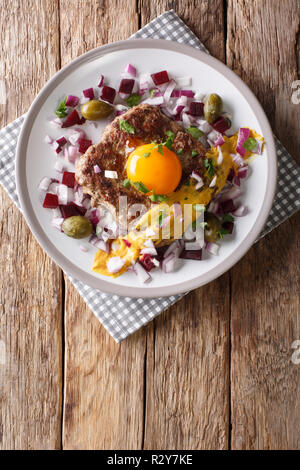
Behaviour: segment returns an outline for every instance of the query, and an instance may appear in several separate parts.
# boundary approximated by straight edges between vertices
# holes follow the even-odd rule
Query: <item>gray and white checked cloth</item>
[[[114,339],[118,343],[152,320],[182,297],[183,295],[149,299],[124,297],[104,293],[99,290],[90,287],[66,274],[92,311]],[[278,186],[274,203],[265,227],[260,237],[262,237],[284,221],[299,209],[300,202],[299,198],[300,188],[300,168],[279,141],[275,137],[278,159]],[[164,39],[187,44],[203,51],[208,52],[200,41],[171,9],[152,21],[132,36],[131,39],[142,38]],[[23,115],[0,131],[0,182],[16,205],[20,209],[15,182],[15,151],[18,137],[24,120]]]

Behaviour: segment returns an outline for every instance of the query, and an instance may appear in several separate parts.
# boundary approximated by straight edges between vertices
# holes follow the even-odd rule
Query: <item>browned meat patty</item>
[[[205,155],[205,150],[202,144],[194,139],[183,127],[163,114],[158,107],[147,104],[141,104],[129,110],[122,115],[115,118],[111,124],[107,125],[102,134],[100,142],[96,145],[92,145],[78,161],[76,167],[76,180],[82,187],[84,192],[91,196],[93,206],[105,205],[110,209],[118,207],[118,197],[127,196],[128,207],[139,202],[149,208],[151,204],[149,197],[143,194],[133,187],[126,189],[121,182],[127,178],[126,169],[127,156],[125,148],[154,142],[158,143],[166,141],[166,131],[171,130],[175,135],[172,146],[177,153],[182,148],[182,153],[178,155],[182,165],[182,178],[178,187],[186,180],[193,170],[201,171],[203,167],[202,160]],[[119,120],[125,120],[132,125],[135,131],[134,136],[120,129]],[[112,179],[104,177],[104,170],[116,171],[119,179]],[[95,173],[94,168],[97,164],[101,169],[102,173]],[[191,155],[192,150],[197,150],[198,154],[194,159]]]

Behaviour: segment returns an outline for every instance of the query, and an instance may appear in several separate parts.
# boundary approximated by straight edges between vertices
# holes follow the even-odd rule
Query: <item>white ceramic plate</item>
[[[235,264],[247,251],[261,232],[271,207],[275,191],[277,162],[272,132],[267,119],[259,103],[247,86],[229,69],[222,63],[206,54],[187,46],[168,41],[147,39],[124,41],[115,43],[95,49],[81,56],[59,71],[45,86],[36,98],[27,114],[18,143],[16,165],[17,187],[22,209],[28,224],[40,244],[62,269],[84,283],[104,291],[132,297],[154,297],[170,295],[196,288],[215,279]],[[114,280],[91,272],[91,266],[96,249],[89,245],[89,253],[82,252],[78,246],[84,242],[69,238],[52,227],[50,210],[42,208],[37,187],[43,176],[57,175],[53,168],[55,157],[53,151],[44,141],[45,134],[50,134],[54,137],[62,135],[58,130],[54,130],[48,122],[61,98],[69,94],[80,96],[82,89],[97,85],[101,72],[107,77],[111,86],[118,88],[121,72],[129,62],[135,66],[139,72],[154,72],[166,69],[172,77],[193,76],[192,88],[205,94],[214,92],[220,94],[224,101],[224,109],[234,116],[233,127],[249,126],[264,136],[266,143],[265,153],[252,163],[252,173],[244,185],[245,190],[244,203],[249,207],[249,214],[236,220],[234,236],[225,237],[222,243],[219,256],[210,256],[201,261],[184,261],[178,271],[167,275],[159,270],[150,272],[154,280],[141,286],[134,273],[128,272]],[[100,136],[99,131],[92,141],[97,142]]]

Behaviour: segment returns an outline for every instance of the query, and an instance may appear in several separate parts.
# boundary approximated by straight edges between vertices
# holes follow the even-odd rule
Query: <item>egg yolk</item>
[[[126,166],[127,175],[131,182],[135,183],[136,182],[142,183],[150,191],[154,191],[155,194],[160,195],[166,195],[171,193],[175,190],[179,183],[182,175],[182,168],[181,163],[177,155],[171,150],[163,144],[158,145],[154,143],[139,146],[129,155]]]

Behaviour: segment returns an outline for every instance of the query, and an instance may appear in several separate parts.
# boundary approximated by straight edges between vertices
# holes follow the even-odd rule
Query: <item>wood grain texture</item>
[[[299,220],[299,213],[278,228],[253,247],[243,260],[232,269],[232,320],[231,324],[232,350],[231,383],[232,431],[232,449],[300,449],[300,368],[291,362],[292,351],[291,346],[293,341],[300,338],[299,279]],[[299,33],[299,20],[300,2],[296,0],[281,2],[277,0],[254,0],[247,2],[232,0],[228,2],[228,25],[227,56],[229,65],[248,83],[263,104],[277,134],[299,162],[299,108],[291,103],[291,84],[297,77],[297,37]]]
[[[154,321],[156,328],[149,330],[147,341],[146,414],[144,448],[149,449],[224,449],[228,448],[229,419],[229,276],[225,275],[221,279],[191,293]],[[161,1],[141,2],[141,10],[142,26],[164,11],[173,8],[213,53],[221,60],[225,60],[223,2],[219,0],[190,2],[180,1],[173,2]]]
[[[61,272],[42,250],[34,239],[21,215],[4,191],[0,188],[0,325],[0,336],[2,355],[0,363],[0,449],[47,449],[60,448],[61,435],[62,373]],[[50,0],[24,2],[15,0],[7,2],[2,0],[0,4],[0,39],[1,45],[0,78],[5,81],[7,96],[6,104],[0,104],[1,127],[26,111],[38,91],[59,67],[58,54],[58,2]]]
[[[63,426],[63,444],[65,449],[141,449],[143,436],[144,405],[144,360],[146,343],[145,332],[141,331],[118,346],[93,315],[69,281],[66,281],[65,326],[66,330],[65,341],[65,396]],[[125,39],[138,29],[138,18],[135,1],[124,2],[120,1],[88,1],[76,2],[78,8],[71,10],[68,1],[62,0],[60,4],[61,24],[65,25],[62,31],[61,50],[62,64],[67,63],[73,58],[86,51],[109,41]]]

